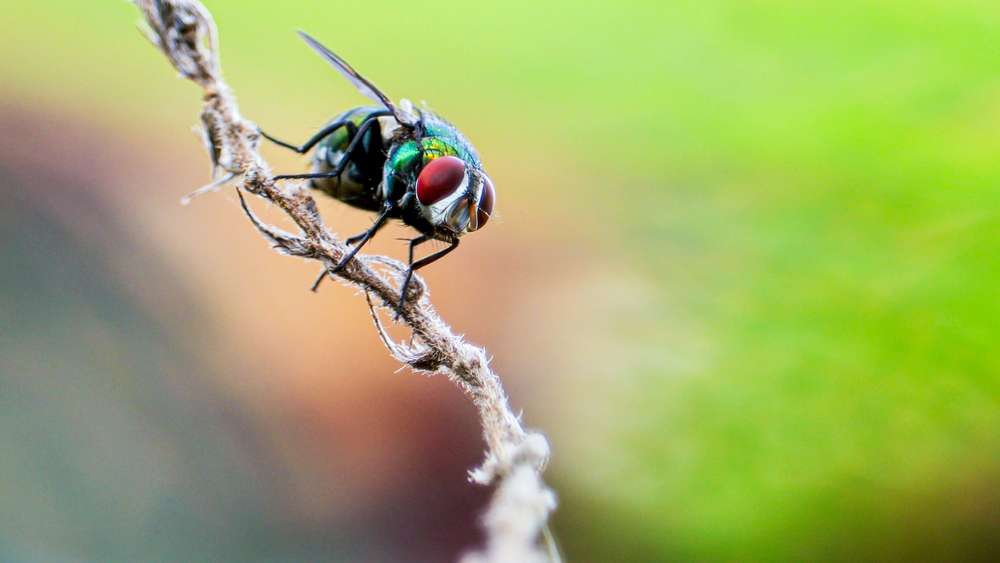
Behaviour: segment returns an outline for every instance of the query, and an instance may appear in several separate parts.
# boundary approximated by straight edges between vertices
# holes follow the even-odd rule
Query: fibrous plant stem
[[[403,308],[397,308],[399,288],[406,266],[388,257],[359,255],[333,276],[364,292],[377,333],[392,356],[416,372],[445,375],[467,395],[478,410],[486,446],[484,463],[469,473],[471,481],[496,488],[483,522],[488,538],[482,549],[464,555],[464,562],[522,563],[558,560],[559,556],[546,523],[556,504],[555,496],[540,477],[549,457],[549,445],[542,434],[525,430],[511,408],[499,377],[490,367],[485,350],[463,340],[441,319],[429,299],[427,288],[420,277],[415,275]],[[147,35],[182,75],[203,89],[202,124],[213,167],[234,182],[246,216],[278,253],[320,261],[330,273],[349,249],[326,227],[307,186],[300,182],[275,183],[269,166],[258,152],[259,128],[239,114],[236,100],[221,76],[216,25],[207,9],[196,0],[133,0],[145,16]],[[292,233],[262,222],[253,212],[243,194],[252,194],[283,210],[299,231]],[[379,310],[388,311],[413,332],[409,343],[396,342],[386,331]]]

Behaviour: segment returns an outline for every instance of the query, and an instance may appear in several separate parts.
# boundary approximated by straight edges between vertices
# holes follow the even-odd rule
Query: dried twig
[[[548,516],[555,507],[555,497],[540,478],[550,452],[546,440],[541,434],[525,431],[511,409],[498,376],[490,369],[485,351],[454,334],[438,315],[429,300],[424,282],[415,276],[403,309],[395,310],[404,265],[390,258],[359,255],[336,274],[339,279],[364,291],[380,338],[394,357],[417,372],[445,375],[469,396],[480,414],[487,451],[483,465],[470,473],[470,480],[483,485],[499,482],[484,523],[489,538],[482,552],[466,555],[467,562],[530,562],[559,558],[547,529]],[[235,98],[221,77],[215,25],[208,10],[197,0],[134,0],[148,22],[147,35],[183,76],[199,85],[205,94],[201,117],[212,165],[238,181],[237,188],[243,208],[252,223],[279,253],[317,260],[329,270],[343,257],[347,247],[324,226],[311,194],[304,184],[291,182],[276,184],[268,166],[257,150],[260,136],[256,125],[240,116]],[[253,194],[282,209],[300,230],[291,234],[259,220],[245,201],[243,191]],[[412,330],[414,337],[409,345],[395,341],[386,333],[377,309],[398,312],[400,320]],[[545,533],[547,552],[539,547],[539,535]]]

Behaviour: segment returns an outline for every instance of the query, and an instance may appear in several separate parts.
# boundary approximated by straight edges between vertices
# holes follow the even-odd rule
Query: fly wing
[[[298,31],[299,34],[308,45],[320,55],[344,76],[365,96],[382,105],[387,109],[391,111],[398,122],[411,127],[416,124],[412,116],[402,111],[382,92],[373,84],[352,68],[348,63],[303,31]]]

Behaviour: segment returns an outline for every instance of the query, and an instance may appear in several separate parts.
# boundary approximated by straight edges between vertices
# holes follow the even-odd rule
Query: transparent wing
[[[362,94],[391,111],[397,120],[402,124],[412,126],[416,124],[414,118],[405,112],[401,111],[390,99],[373,84],[357,72],[345,61],[306,33],[300,30],[299,34],[308,45],[326,60],[355,86]]]

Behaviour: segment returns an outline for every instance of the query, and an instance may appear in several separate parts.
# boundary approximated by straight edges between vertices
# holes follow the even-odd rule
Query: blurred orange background
[[[555,452],[546,476],[561,498],[553,525],[571,561],[973,559],[996,552],[1000,463],[1000,363],[993,352],[997,323],[1000,86],[994,69],[1000,9],[987,2],[922,2],[492,3],[447,7],[431,3],[312,2],[208,2],[220,27],[224,70],[245,115],[282,139],[300,140],[342,109],[367,102],[296,39],[292,29],[306,28],[396,98],[425,99],[474,141],[498,190],[498,218],[424,273],[437,308],[456,331],[487,347],[526,425],[546,432]],[[0,559],[7,561],[451,561],[482,540],[478,521],[490,492],[467,482],[466,472],[481,462],[483,446],[474,408],[448,381],[401,372],[378,341],[362,296],[336,283],[310,293],[317,265],[276,255],[244,219],[231,187],[180,206],[180,197],[209,181],[208,159],[196,133],[200,97],[136,31],[137,11],[127,3],[54,2],[10,5],[0,26],[0,259]],[[320,197],[324,219],[341,235],[369,226],[372,216]],[[395,224],[377,237],[368,251],[404,258],[406,229]],[[265,147],[275,171],[301,172],[306,159]],[[284,226],[282,217],[254,200],[255,210]]]

